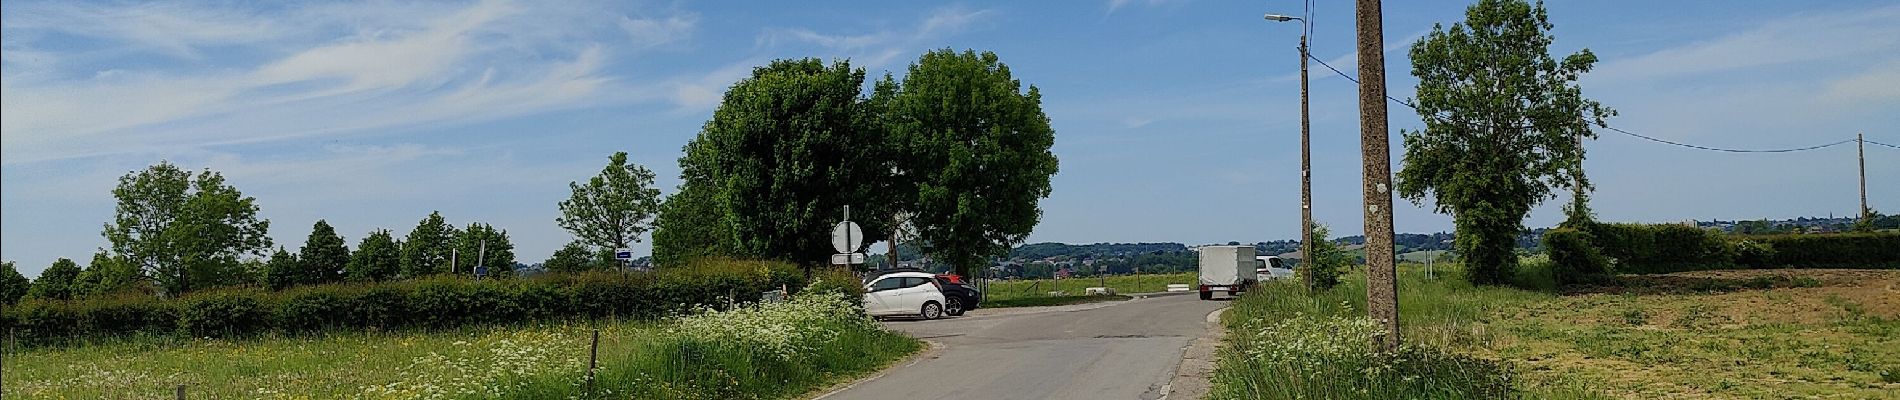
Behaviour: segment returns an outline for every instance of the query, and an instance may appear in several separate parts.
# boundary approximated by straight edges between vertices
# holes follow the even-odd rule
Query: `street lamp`
[[[1300,54],[1301,116],[1302,207],[1301,250],[1301,264],[1308,270],[1303,275],[1306,286],[1311,289],[1314,283],[1311,271],[1313,259],[1312,246],[1314,224],[1312,218],[1312,198],[1310,172],[1310,131],[1308,65],[1309,51],[1307,43],[1307,35],[1310,28],[1309,21],[1300,17],[1272,14],[1267,14],[1263,16],[1268,21],[1283,22],[1298,20],[1302,22],[1302,33],[1298,50]]]

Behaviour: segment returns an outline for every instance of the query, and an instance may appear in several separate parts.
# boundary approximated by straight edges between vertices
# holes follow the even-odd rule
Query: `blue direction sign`
[[[626,249],[617,249],[615,252],[615,258],[622,261],[631,260],[634,258],[631,249]]]

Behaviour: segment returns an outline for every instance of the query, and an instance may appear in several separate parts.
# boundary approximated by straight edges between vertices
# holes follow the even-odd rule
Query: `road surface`
[[[1160,399],[1182,358],[1184,346],[1215,327],[1206,320],[1210,313],[1228,304],[1224,301],[1201,301],[1191,294],[1143,298],[1128,301],[1030,309],[974,310],[964,317],[927,321],[886,321],[887,326],[942,345],[939,351],[915,362],[906,362],[882,375],[822,398],[826,400],[890,399],[914,400],[937,399]]]

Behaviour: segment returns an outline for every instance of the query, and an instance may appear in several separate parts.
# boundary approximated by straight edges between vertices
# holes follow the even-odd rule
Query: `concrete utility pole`
[[[1386,335],[1375,339],[1377,346],[1386,351],[1397,351],[1400,341],[1393,235],[1391,180],[1383,49],[1382,8],[1380,0],[1356,0],[1358,70],[1360,77],[1359,101],[1362,121],[1363,193],[1366,210],[1365,217],[1368,311],[1371,318],[1382,325]]]
[[[1867,192],[1864,148],[1864,133],[1857,133],[1857,139],[1856,139],[1858,151],[1860,200],[1860,220],[1863,224],[1870,223],[1871,215],[1871,211],[1867,203]]]
[[[1312,265],[1312,242],[1313,230],[1310,167],[1311,163],[1310,150],[1310,126],[1308,60],[1309,56],[1308,37],[1310,23],[1306,18],[1269,14],[1264,17],[1271,21],[1279,21],[1300,20],[1302,25],[1302,33],[1298,50],[1300,55],[1301,113],[1301,131],[1302,197],[1301,203],[1302,221],[1300,243],[1301,265],[1307,272],[1302,274],[1306,288],[1310,290],[1314,288],[1314,278],[1311,272]]]

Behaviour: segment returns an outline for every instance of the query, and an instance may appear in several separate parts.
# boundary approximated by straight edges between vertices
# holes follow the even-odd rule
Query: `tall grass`
[[[1590,398],[1590,394],[1564,388],[1530,388],[1518,381],[1510,364],[1456,353],[1446,349],[1483,347],[1497,339],[1479,327],[1500,309],[1552,298],[1548,294],[1508,288],[1471,286],[1460,277],[1461,269],[1441,264],[1435,280],[1415,268],[1400,269],[1400,336],[1406,344],[1399,352],[1372,352],[1372,337],[1386,333],[1365,316],[1365,278],[1362,268],[1343,277],[1339,287],[1310,293],[1293,281],[1270,282],[1236,302],[1225,318],[1229,335],[1218,364],[1212,399],[1353,399],[1360,398],[1447,399],[1528,397],[1535,398]]]
[[[1085,288],[1103,286],[1104,282],[1118,294],[1162,292],[1171,284],[1192,284],[1196,282],[1196,273],[1119,275],[1104,277],[1083,277],[1064,279],[990,280],[985,291],[985,301],[992,301],[1049,297],[1075,296],[1083,294]],[[1050,292],[1062,292],[1063,296],[1051,296]]]

